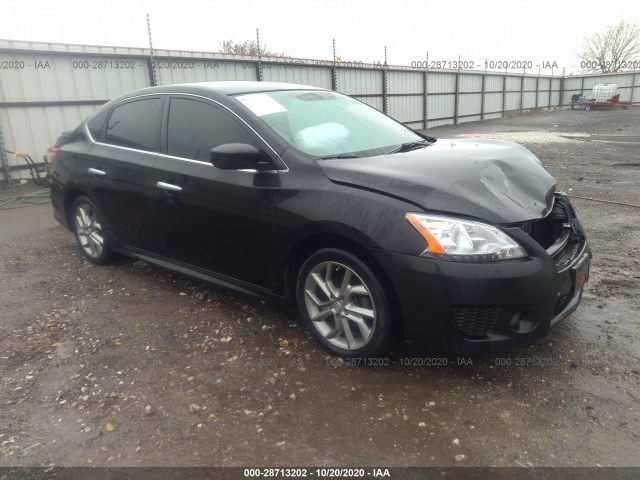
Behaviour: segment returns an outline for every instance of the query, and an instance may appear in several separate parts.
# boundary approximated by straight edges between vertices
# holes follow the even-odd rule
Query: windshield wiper
[[[404,143],[399,147],[387,153],[390,154],[406,152],[420,148],[428,146],[432,143],[427,140],[423,140]]]
[[[323,160],[332,159],[343,159],[356,158],[360,158],[360,157],[354,154],[345,153],[345,154],[330,155],[328,156],[321,157],[319,158]]]

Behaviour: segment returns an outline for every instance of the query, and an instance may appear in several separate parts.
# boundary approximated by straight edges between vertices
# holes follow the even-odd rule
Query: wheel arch
[[[77,198],[81,196],[85,196],[91,198],[83,189],[76,187],[72,187],[65,193],[64,202],[64,206],[65,218],[67,223],[67,227],[71,232],[75,231],[75,224],[73,221],[73,215],[72,208],[73,204]]]
[[[366,263],[376,275],[388,294],[388,300],[392,310],[393,328],[396,335],[402,336],[404,331],[402,316],[402,311],[399,304],[397,292],[384,270],[374,257],[368,253],[366,247],[351,238],[339,233],[331,232],[318,232],[306,236],[298,241],[294,246],[290,254],[285,271],[285,285],[286,297],[291,300],[296,300],[296,286],[298,273],[304,262],[313,252],[325,248],[338,248],[346,251],[358,257]]]

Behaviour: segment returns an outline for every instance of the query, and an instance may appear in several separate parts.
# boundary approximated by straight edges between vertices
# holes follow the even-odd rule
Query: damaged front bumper
[[[504,231],[528,251],[528,259],[501,262],[479,263],[455,262],[400,254],[378,250],[370,251],[388,274],[401,306],[405,338],[418,342],[434,350],[463,354],[483,353],[501,350],[526,341],[546,336],[551,326],[565,318],[576,309],[580,301],[584,285],[588,279],[591,254],[584,232],[566,195],[557,193],[553,209],[543,219],[505,227]]]

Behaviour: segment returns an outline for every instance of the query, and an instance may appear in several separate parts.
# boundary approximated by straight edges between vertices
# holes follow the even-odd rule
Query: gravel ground
[[[430,130],[436,137],[479,136],[519,141],[532,150],[559,180],[560,188],[570,193],[589,236],[594,255],[591,276],[581,307],[543,340],[496,355],[453,359],[404,347],[390,353],[384,366],[349,365],[319,349],[297,321],[297,314],[290,308],[275,306],[133,261],[97,268],[83,260],[68,232],[53,223],[40,222],[37,233],[18,234],[16,217],[0,211],[0,230],[13,232],[0,240],[0,466],[311,466],[637,466],[640,441],[639,247],[640,185],[640,109],[583,112],[567,110]],[[39,218],[50,205],[18,209],[21,216]]]

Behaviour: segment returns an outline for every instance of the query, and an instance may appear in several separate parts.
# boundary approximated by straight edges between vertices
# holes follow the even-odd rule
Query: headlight
[[[424,238],[427,244],[426,248],[422,255],[464,261],[490,261],[522,258],[527,256],[526,252],[517,242],[501,231],[491,225],[444,216],[414,213],[406,213],[405,218]]]

